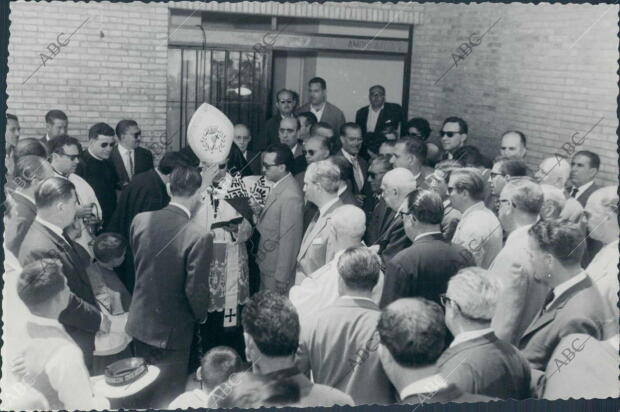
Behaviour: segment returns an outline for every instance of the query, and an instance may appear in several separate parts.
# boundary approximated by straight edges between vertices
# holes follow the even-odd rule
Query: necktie
[[[363,174],[357,158],[355,157],[356,158],[352,158],[352,163],[354,174],[355,181],[359,191],[361,191],[363,186],[364,182]]]
[[[555,296],[553,290],[551,290],[546,297],[546,298],[543,305],[543,309],[545,312],[548,308],[546,307],[554,300]]]
[[[74,250],[74,248],[73,243],[71,239],[68,235],[66,231],[63,230],[62,235],[64,239],[72,250]]]
[[[578,191],[578,188],[577,187],[573,187],[570,194],[570,197],[575,198]]]
[[[134,172],[134,168],[133,159],[132,157],[133,151],[129,151],[127,152],[129,168],[128,174],[130,179],[133,177]]]

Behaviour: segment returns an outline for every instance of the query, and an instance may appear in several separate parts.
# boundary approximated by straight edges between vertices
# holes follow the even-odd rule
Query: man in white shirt
[[[47,146],[49,144],[50,140],[60,135],[67,134],[68,126],[68,120],[67,116],[63,111],[59,110],[51,110],[46,113],[45,117],[46,127],[46,135],[41,138],[40,141]]]
[[[593,182],[600,168],[600,157],[596,154],[589,151],[580,151],[575,154],[571,161],[570,181],[572,185],[569,189],[569,196],[578,200],[584,207],[590,195],[600,187]]]
[[[455,231],[452,242],[463,246],[473,254],[477,265],[483,268],[488,268],[502,248],[502,229],[499,221],[492,211],[484,206],[484,183],[478,169],[458,169],[451,173],[448,185],[448,191],[452,205],[463,214]]]
[[[53,259],[43,259],[25,266],[18,280],[17,291],[19,296],[31,312],[26,321],[26,328],[30,339],[26,342],[24,351],[25,373],[24,380],[29,379],[32,386],[46,397],[51,409],[80,410],[102,409],[109,408],[109,402],[104,398],[95,397],[92,390],[87,369],[80,349],[57,320],[69,303],[71,293],[67,287],[60,262]]]
[[[153,154],[147,149],[140,147],[141,135],[141,130],[135,120],[121,120],[117,125],[115,129],[119,144],[113,148],[110,158],[115,167],[121,186],[124,186],[130,182],[135,175],[153,169]]]
[[[344,124],[340,131],[340,141],[343,148],[336,154],[343,156],[351,165],[353,173],[353,185],[352,190],[354,194],[362,197],[368,192],[366,184],[368,169],[367,161],[359,156],[363,141],[361,127],[355,123],[350,122]]]
[[[511,344],[497,338],[491,327],[491,321],[499,301],[499,283],[486,271],[477,267],[463,268],[449,281],[446,293],[441,296],[442,304],[445,308],[445,323],[455,339],[437,361],[439,372],[448,382],[453,383],[465,392],[480,394],[502,399],[525,399],[529,397],[530,373],[528,362]]]
[[[308,82],[309,90],[310,102],[306,103],[296,110],[297,114],[308,111],[314,114],[318,122],[327,122],[334,130],[338,131],[345,122],[345,118],[343,112],[337,107],[327,101],[327,91],[326,82],[323,78],[315,77]]]

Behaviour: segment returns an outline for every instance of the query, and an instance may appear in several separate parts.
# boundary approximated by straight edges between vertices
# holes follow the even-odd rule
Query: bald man
[[[261,161],[259,152],[249,150],[249,146],[252,140],[251,132],[245,124],[239,123],[234,126],[234,143],[240,150],[244,158],[248,163],[248,167],[251,171],[251,175],[261,175]]]
[[[526,155],[527,149],[527,141],[526,137],[522,132],[518,131],[508,131],[503,134],[501,141],[501,148],[500,152],[501,156],[518,159],[524,159]]]
[[[538,169],[535,174],[535,179],[541,184],[553,186],[561,190],[565,199],[565,202],[559,218],[565,218],[576,222],[580,217],[583,211],[583,207],[576,199],[569,197],[565,189],[570,176],[571,166],[567,159],[556,157],[548,157],[541,162]]]
[[[411,245],[411,241],[407,236],[404,229],[402,216],[398,214],[399,209],[404,206],[406,209],[406,200],[409,193],[416,189],[416,180],[412,172],[404,168],[395,168],[384,175],[380,188],[381,189],[383,205],[379,204],[373,212],[371,216],[368,230],[366,236],[367,244],[377,246],[381,257],[386,262],[399,252]]]
[[[365,215],[362,209],[352,205],[343,205],[334,210],[331,215],[331,224],[333,229],[330,241],[331,252],[333,259],[307,277],[298,285],[292,287],[289,293],[289,298],[297,310],[303,328],[304,318],[313,313],[328,306],[338,298],[338,278],[337,263],[339,258],[346,249],[352,247],[364,247],[362,240],[366,226]],[[382,292],[384,279],[382,272],[376,285],[373,290],[372,297],[374,302],[378,304]]]

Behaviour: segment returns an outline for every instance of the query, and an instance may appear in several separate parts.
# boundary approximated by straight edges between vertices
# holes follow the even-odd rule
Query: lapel
[[[267,211],[275,202],[280,194],[284,192],[289,183],[288,180],[293,178],[291,173],[284,178],[280,182],[276,187],[271,189],[269,194],[264,208],[261,214],[261,220],[265,215]]]
[[[129,181],[129,177],[125,168],[125,166],[121,157],[118,149],[118,145],[115,145],[112,152],[111,157],[113,163],[119,177],[120,181]],[[134,169],[137,167],[134,163]],[[133,160],[136,161],[136,159]]]
[[[385,103],[383,108],[380,112],[375,126],[375,131],[376,133],[380,133],[383,126],[387,119],[386,120],[387,114],[386,116],[387,105],[386,107]]]
[[[382,235],[390,228],[394,221],[396,213],[393,209],[389,208],[385,202],[383,202],[385,206],[384,205],[385,209],[383,216],[380,223],[380,230],[379,235]]]
[[[338,200],[325,212],[324,216],[319,216],[319,217],[315,225],[310,224],[309,229],[303,239],[299,254],[300,257],[304,256],[307,250],[312,243],[318,233],[319,234],[324,229],[330,219],[330,215],[337,207],[342,206],[342,202]]]

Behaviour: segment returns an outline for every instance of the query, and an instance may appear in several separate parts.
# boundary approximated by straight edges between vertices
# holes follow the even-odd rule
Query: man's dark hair
[[[115,132],[113,128],[107,124],[100,122],[92,126],[89,130],[88,137],[89,135],[89,140],[93,140],[97,139],[99,135],[109,136],[113,137],[115,136]]]
[[[73,146],[77,147],[79,154],[82,150],[82,147],[80,143],[76,138],[66,135],[61,135],[54,138],[49,141],[48,146],[50,154],[55,153],[59,154],[63,153],[63,146]]]
[[[528,233],[532,236],[543,251],[549,253],[565,265],[579,265],[581,261],[585,248],[585,243],[586,233],[580,226],[567,220],[553,219],[547,220],[540,220],[529,229]]]
[[[310,79],[308,83],[308,85],[310,85],[316,83],[320,84],[323,90],[324,89],[325,91],[326,87],[326,82],[323,78],[319,77],[315,77],[311,79]]]
[[[407,200],[408,210],[419,222],[426,224],[441,224],[443,218],[444,210],[443,202],[440,196],[434,191],[430,190],[416,189],[408,195]]]
[[[329,123],[323,121],[313,124],[310,130],[310,134],[313,135],[317,134],[317,130],[320,128],[331,130],[333,135],[336,133],[334,129]]]
[[[276,94],[276,100],[278,101],[282,93],[288,93],[290,94],[293,101],[295,101],[297,100],[295,94],[296,94],[295,92],[291,90],[286,88],[281,88],[283,89],[278,90]]]
[[[354,177],[353,169],[351,163],[345,158],[342,156],[334,155],[327,158],[338,167],[340,171],[341,180],[342,180],[348,183],[349,187],[351,187]]]
[[[502,138],[506,135],[510,133],[513,133],[518,135],[520,139],[520,141],[523,147],[527,147],[527,139],[526,135],[522,132],[517,130],[507,130],[502,136]]]
[[[311,135],[307,140],[314,139],[318,140],[320,143],[321,148],[329,152],[331,148],[330,142],[329,139],[323,136],[319,135]]]
[[[124,255],[128,244],[126,239],[121,234],[110,232],[106,232],[97,236],[94,242],[93,249],[93,253],[96,259],[101,262],[107,263]]]
[[[14,154],[15,163],[21,157],[29,155],[34,155],[47,160],[48,154],[46,146],[37,139],[33,138],[18,139],[15,149]]]
[[[59,120],[68,121],[67,115],[62,111],[60,110],[51,110],[46,113],[45,118],[46,123],[52,125],[54,122],[54,120]]]
[[[157,167],[158,171],[165,175],[169,175],[175,168],[180,167],[190,167],[192,166],[187,157],[178,151],[172,152],[166,152],[160,161]]]
[[[217,346],[207,351],[201,360],[201,369],[200,373],[202,382],[209,388],[213,388],[229,379],[232,374],[241,371],[242,363],[240,356],[233,348],[226,346]]]
[[[422,140],[426,141],[429,137],[431,133],[431,128],[429,123],[426,119],[418,117],[419,118],[414,118],[410,119],[407,123],[407,133],[409,128],[414,127],[420,132]]]
[[[293,118],[296,122],[297,127],[296,130],[299,130],[301,128],[301,124],[298,117],[293,117],[292,120]],[[284,120],[289,118],[284,118],[280,120],[280,123]]]
[[[380,85],[375,85],[369,88],[369,94],[371,93],[373,89],[380,89],[384,95],[386,94],[386,90],[385,90],[384,86]]]
[[[45,176],[46,169],[45,164],[47,161],[40,157],[32,155],[27,155],[19,158],[14,169],[14,180],[20,188],[27,189],[31,187],[35,179],[41,181]]]
[[[301,118],[302,117],[306,119],[306,123],[309,124],[310,124],[311,127],[317,123],[317,119],[313,112],[302,112],[297,115],[297,118]]]
[[[182,167],[175,168],[170,175],[170,192],[172,196],[188,197],[193,196],[202,185],[202,177],[198,168],[193,167],[181,166]]]
[[[361,132],[362,129],[361,128],[357,123],[351,122],[345,122],[340,128],[340,136],[345,136],[346,134],[346,130],[349,129],[359,130]]]
[[[484,181],[477,169],[467,168],[460,168],[452,171],[450,178],[454,180],[454,188],[459,192],[467,191],[473,200],[481,201],[484,197]]]
[[[6,113],[6,116],[7,120],[11,120],[18,121],[18,117],[15,115],[8,113]]]
[[[520,177],[527,176],[527,166],[524,160],[505,157],[500,157],[496,159],[495,163],[500,163],[500,172],[503,176],[516,177]]]
[[[574,154],[573,158],[577,156],[583,156],[588,157],[589,161],[590,168],[594,168],[598,170],[600,169],[600,156],[595,153],[590,151],[584,150],[578,152]]]
[[[396,144],[403,144],[407,153],[411,155],[416,157],[420,163],[425,164],[428,149],[426,144],[421,139],[413,137],[401,138],[403,139],[398,140]]]
[[[35,203],[38,209],[40,209],[48,207],[59,201],[64,201],[74,196],[75,188],[72,182],[67,179],[58,177],[50,177],[41,183],[35,192]]]
[[[296,310],[288,298],[275,292],[266,290],[257,293],[249,299],[242,313],[242,324],[244,331],[252,337],[258,348],[264,355],[278,357],[295,355],[299,342],[300,327],[299,318]]]
[[[485,157],[481,153],[477,147],[470,145],[465,145],[455,150],[453,154],[453,158],[459,162],[463,167],[471,167],[478,168],[480,167],[491,168],[492,166],[491,162]]]
[[[367,247],[349,247],[343,253],[338,260],[337,265],[337,269],[340,276],[347,287],[354,290],[363,291],[371,291],[377,283],[381,269],[381,261],[377,254]]]
[[[37,260],[24,266],[19,276],[17,283],[17,291],[18,295],[28,308],[36,312],[39,307],[47,303],[62,291],[65,287],[65,279],[62,273],[62,263],[57,259],[44,258],[46,259]]]
[[[287,171],[291,171],[293,166],[294,158],[291,149],[287,146],[281,143],[272,144],[265,149],[264,153],[275,153],[276,155],[275,160],[276,164],[281,164],[285,165]]]
[[[464,134],[468,133],[468,126],[466,122],[462,119],[458,117],[449,117],[445,119],[442,125],[442,130],[446,123],[458,123],[459,125],[459,130],[460,134]]]
[[[396,301],[384,308],[380,316],[377,328],[380,337],[380,341],[388,350],[396,362],[403,367],[421,367],[431,365],[438,359],[445,347],[446,327],[444,321],[444,313],[438,304],[424,298],[404,298]]]
[[[135,126],[135,127],[139,126],[135,120],[127,119],[129,120],[123,120],[119,121],[117,125],[115,130],[116,136],[120,139],[123,134],[131,127]]]

